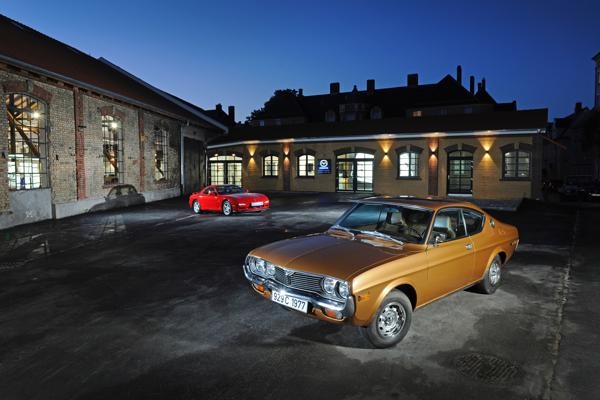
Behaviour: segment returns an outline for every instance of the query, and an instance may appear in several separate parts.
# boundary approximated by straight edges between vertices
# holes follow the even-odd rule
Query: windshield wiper
[[[336,230],[345,232],[350,234],[353,239],[354,239],[355,235],[353,231],[348,228],[344,227],[340,225],[337,224],[332,226],[328,229],[332,230]]]
[[[382,233],[378,231],[360,231],[361,235],[362,234],[373,236],[384,239],[392,241],[400,245],[404,245],[404,242],[389,235]]]

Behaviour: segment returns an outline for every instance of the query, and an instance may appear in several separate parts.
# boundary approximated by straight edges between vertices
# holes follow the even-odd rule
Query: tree
[[[292,99],[294,102],[299,93],[294,89],[284,89],[282,90],[276,90],[271,98],[266,102],[265,102],[263,107],[252,111],[250,115],[246,118],[246,122],[258,119],[261,119],[271,115],[280,114],[285,111],[286,106]]]

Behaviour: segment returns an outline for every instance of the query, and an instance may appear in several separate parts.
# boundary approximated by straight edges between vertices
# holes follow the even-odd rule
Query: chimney
[[[300,88],[298,90],[298,97],[302,97],[303,95],[303,90],[304,89]]]
[[[335,94],[339,94],[340,90],[340,86],[339,82],[333,82],[335,83],[330,83],[330,93],[331,95]]]
[[[470,89],[469,89],[471,94],[474,95],[475,91],[474,93],[475,78],[472,74],[470,77]]]
[[[461,65],[458,65],[457,68],[456,75],[456,79],[458,83],[462,86],[462,69]]]
[[[223,111],[222,110],[222,104],[218,103],[215,107],[216,107],[216,111],[219,112]]]
[[[367,83],[367,90],[368,94],[373,94],[375,90],[375,80],[373,79],[368,79],[366,83]]]
[[[485,78],[483,78],[481,83],[481,87],[485,92],[486,88],[486,82]]]
[[[414,87],[418,86],[418,74],[416,73],[412,74],[408,74],[407,79],[407,86],[410,87]]]
[[[229,107],[228,105],[228,116],[229,116],[231,120],[235,122],[235,106],[230,105]]]

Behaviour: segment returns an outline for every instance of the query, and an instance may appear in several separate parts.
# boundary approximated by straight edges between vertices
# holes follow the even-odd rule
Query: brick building
[[[110,191],[123,185],[133,186],[145,201],[155,201],[189,192],[203,185],[206,174],[204,154],[206,140],[227,131],[227,125],[212,118],[200,108],[153,87],[102,58],[96,59],[17,22],[0,15],[0,95],[6,112],[0,113],[0,172],[0,229],[20,224],[73,215],[96,209],[105,202]]]
[[[459,196],[483,199],[515,199],[540,196],[541,190],[541,135],[547,127],[547,109],[517,110],[516,103],[497,103],[487,91],[485,79],[479,82],[475,90],[475,79],[471,75],[468,89],[462,85],[462,70],[459,65],[455,77],[448,75],[435,84],[419,84],[417,73],[408,75],[406,87],[376,89],[374,80],[367,80],[365,90],[340,91],[340,83],[331,83],[329,93],[305,96],[302,89],[277,91],[261,110],[254,112],[248,124],[230,129],[228,134],[209,142],[208,149],[210,181],[214,183],[238,183],[255,190],[278,191],[361,192],[396,195],[437,196]]]

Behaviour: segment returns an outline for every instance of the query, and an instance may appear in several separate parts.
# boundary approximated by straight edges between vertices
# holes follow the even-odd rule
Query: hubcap
[[[500,263],[496,261],[493,261],[491,267],[490,265],[489,274],[489,279],[491,284],[495,286],[499,283],[501,276],[501,272]]]
[[[199,209],[200,209],[199,204],[196,200],[193,204],[193,208],[196,213],[198,213]]]
[[[394,302],[387,305],[380,313],[377,320],[377,330],[382,337],[392,337],[397,335],[403,328],[405,321],[405,313],[403,307],[398,303]]]
[[[230,215],[231,209],[231,205],[227,202],[223,204],[223,209],[224,213],[228,215],[229,213]]]

